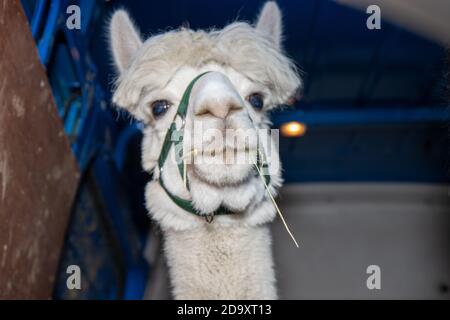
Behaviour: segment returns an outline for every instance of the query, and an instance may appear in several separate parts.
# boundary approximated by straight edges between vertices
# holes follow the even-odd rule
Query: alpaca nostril
[[[242,104],[237,104],[233,102],[231,104],[230,102],[228,114],[231,114],[233,112],[237,112],[242,110],[243,108]]]
[[[233,101],[226,103],[212,102],[204,103],[201,107],[196,110],[195,114],[196,116],[211,115],[217,118],[224,119],[228,116],[234,112],[237,112],[243,109],[242,105]]]

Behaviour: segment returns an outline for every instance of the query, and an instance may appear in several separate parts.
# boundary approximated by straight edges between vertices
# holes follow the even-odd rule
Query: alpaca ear
[[[110,24],[109,32],[110,44],[115,63],[120,73],[127,69],[135,52],[142,46],[142,41],[139,33],[130,18],[127,12],[123,10],[118,10],[113,15]]]
[[[282,29],[282,21],[281,12],[278,6],[275,1],[267,1],[261,11],[256,24],[256,29],[265,35],[271,40],[275,47],[279,49],[281,47]]]

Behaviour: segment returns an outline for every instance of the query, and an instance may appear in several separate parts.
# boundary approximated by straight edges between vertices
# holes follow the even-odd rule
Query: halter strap
[[[183,133],[187,110],[189,103],[190,95],[194,85],[198,79],[210,72],[208,71],[199,75],[192,80],[187,87],[183,95],[174,118],[166,133],[160,155],[158,159],[158,165],[160,170],[159,181],[161,186],[174,203],[182,209],[190,213],[198,216],[205,217],[207,222],[211,223],[215,215],[235,214],[236,213],[223,206],[221,206],[213,212],[209,213],[202,213],[195,208],[191,200],[184,199],[170,192],[163,181],[163,169],[171,148],[173,144],[176,150],[174,151],[180,153],[180,159],[183,159]],[[260,153],[259,144],[258,142],[257,151],[257,166],[262,170],[268,167],[264,153]],[[178,165],[178,170],[181,177],[184,177],[185,171],[184,173],[185,168],[182,160]],[[182,122],[180,129],[177,129],[176,121],[176,117],[180,117]],[[266,184],[270,184],[270,175],[265,175]],[[189,191],[189,185],[187,177],[186,178],[187,186]]]

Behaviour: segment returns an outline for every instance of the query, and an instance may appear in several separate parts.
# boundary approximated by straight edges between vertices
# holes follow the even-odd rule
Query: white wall
[[[274,252],[280,298],[295,299],[336,298],[450,298],[448,290],[450,283],[450,199],[448,186],[392,184],[306,184],[302,185],[289,185],[283,188],[278,199],[281,208],[300,244],[300,249],[296,249],[278,218],[274,225]],[[373,264],[381,267],[381,290],[368,290],[366,286],[366,267]]]

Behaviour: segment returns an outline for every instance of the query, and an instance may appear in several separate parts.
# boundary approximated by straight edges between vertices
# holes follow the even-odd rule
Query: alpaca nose
[[[200,78],[193,89],[192,94],[194,97],[193,101],[194,109],[195,116],[210,115],[220,119],[224,119],[234,111],[242,110],[244,106],[242,99],[228,78],[220,72],[210,72]]]
[[[234,101],[216,101],[213,100],[209,101],[205,101],[196,112],[194,115],[199,116],[208,114],[220,119],[224,119],[233,111],[237,111],[242,109],[242,106]]]

